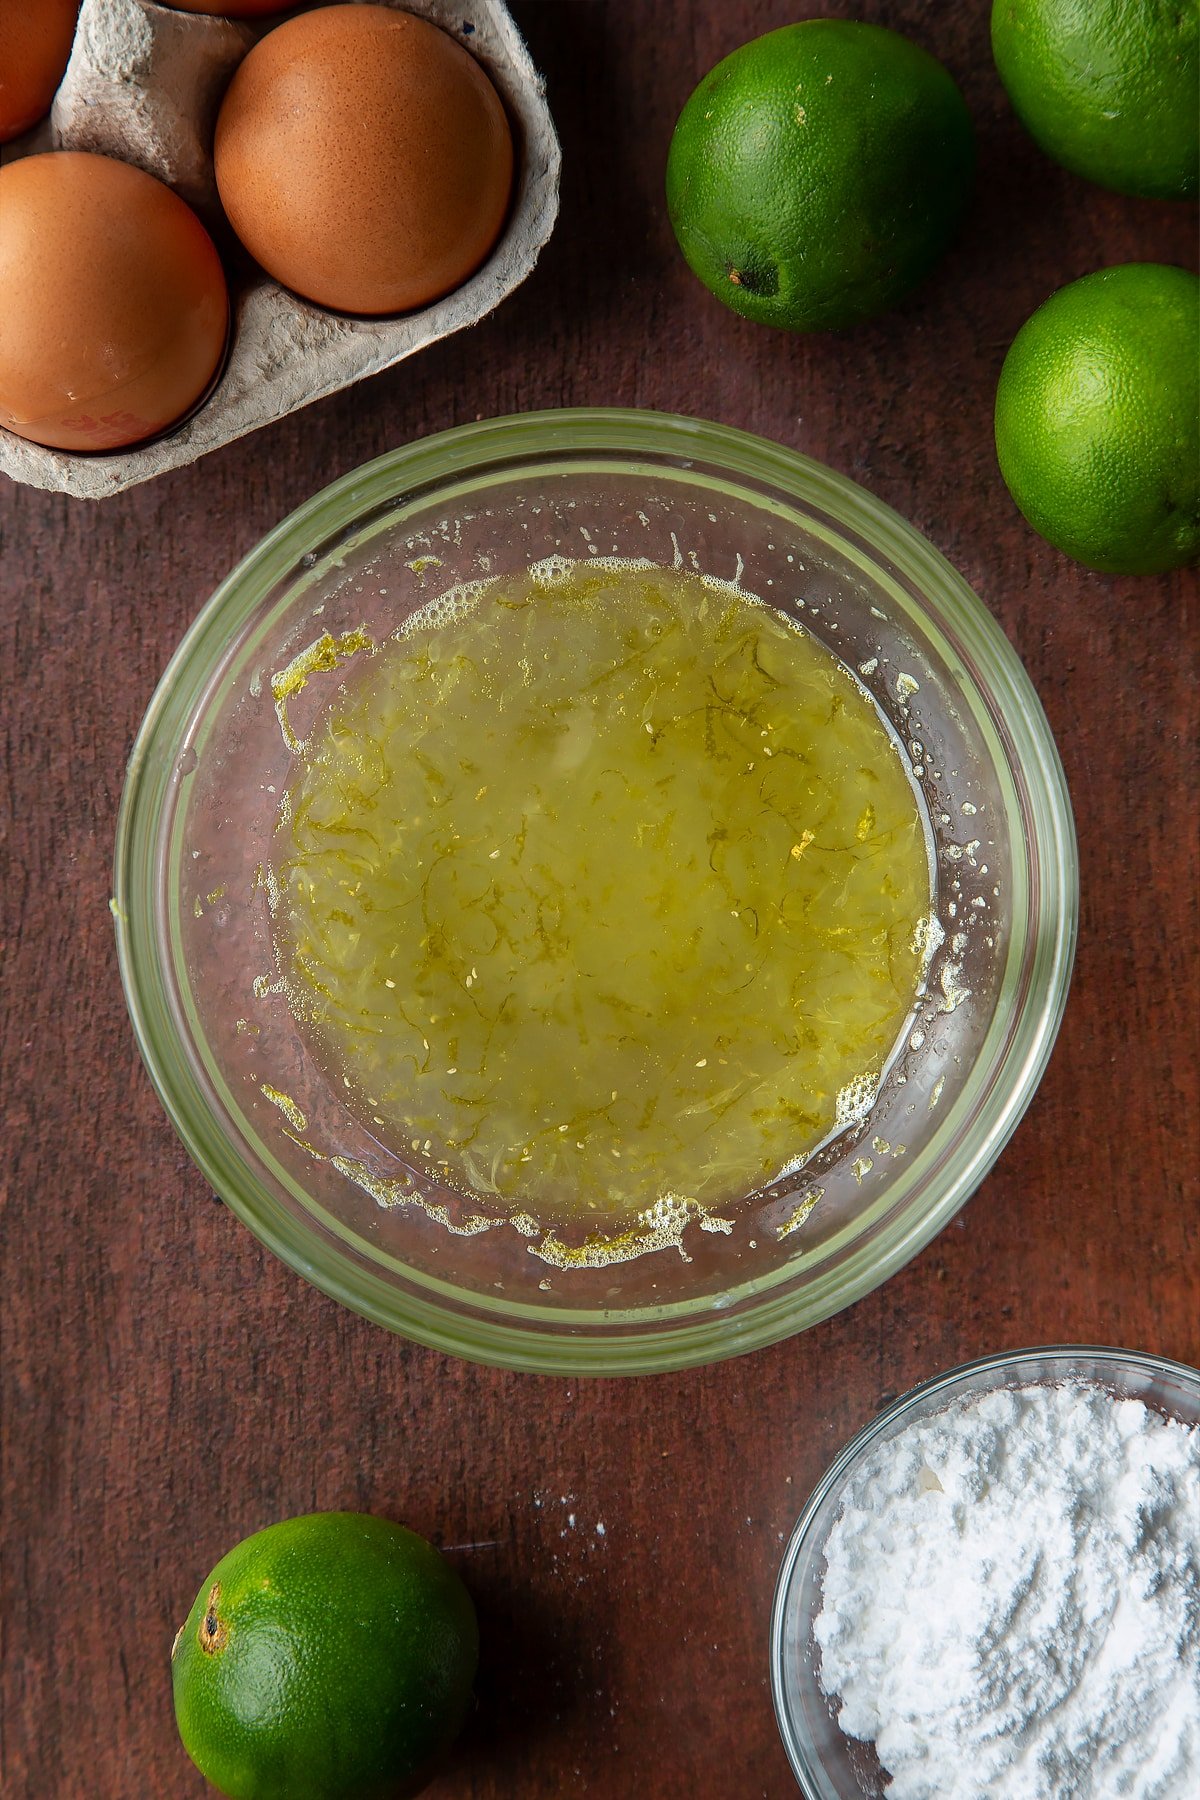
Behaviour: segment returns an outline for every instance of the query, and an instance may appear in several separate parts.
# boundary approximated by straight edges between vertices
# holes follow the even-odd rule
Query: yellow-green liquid
[[[736,591],[664,570],[570,565],[497,583],[453,604],[439,603],[353,668],[313,739],[279,818],[275,919],[277,948],[292,1007],[376,1137],[468,1193],[552,1219],[633,1213],[668,1195],[719,1205],[758,1189],[825,1139],[882,1069],[912,1009],[922,973],[919,927],[932,906],[926,836],[902,755],[872,703],[841,663],[810,634]]]

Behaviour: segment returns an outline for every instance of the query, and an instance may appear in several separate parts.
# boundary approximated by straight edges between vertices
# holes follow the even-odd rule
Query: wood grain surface
[[[4,1792],[12,1800],[130,1800],[209,1793],[176,1740],[167,1675],[170,1638],[214,1560],[251,1529],[310,1508],[366,1508],[406,1522],[448,1547],[476,1597],[485,1635],[476,1713],[432,1799],[785,1797],[795,1792],[771,1716],[767,1616],[782,1540],[834,1450],[895,1393],[962,1360],[998,1349],[1065,1340],[1118,1344],[1198,1362],[1194,575],[1118,581],[1073,566],[1025,528],[998,478],[991,440],[992,397],[1003,354],[1020,323],[1055,287],[1103,264],[1196,259],[1189,209],[1117,198],[1052,166],[1016,124],[990,61],[987,2],[795,5],[783,0],[513,0],[562,130],[565,169],[560,226],[532,280],[479,328],[178,472],[98,506],[4,485],[2,674],[4,1307]],[[264,1252],[192,1170],[142,1072],[120,992],[107,901],[115,814],[129,746],[168,654],[218,580],[275,522],[332,478],[399,442],[479,416],[584,402],[698,413],[782,440],[852,476],[915,523],[974,585],[1025,659],[1057,736],[1074,798],[1082,857],[1082,933],[1067,1018],[1047,1076],[1012,1144],[962,1215],[908,1268],[845,1314],[770,1350],[686,1375],[588,1383],[489,1372],[410,1345],[341,1310]],[[945,61],[963,86],[980,131],[979,185],[959,242],[924,290],[886,319],[841,337],[789,338],[743,323],[706,296],[677,255],[660,194],[667,143],[682,100],[716,59],[760,31],[814,12],[868,18],[903,29]]]

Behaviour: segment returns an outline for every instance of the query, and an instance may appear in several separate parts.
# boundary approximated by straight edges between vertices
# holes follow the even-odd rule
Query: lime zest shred
[[[284,669],[271,675],[270,684],[274,705],[284,742],[293,755],[301,755],[304,745],[290,727],[287,702],[303,690],[313,674],[334,671],[361,651],[374,649],[374,642],[362,625],[336,637],[327,631],[290,661]]]

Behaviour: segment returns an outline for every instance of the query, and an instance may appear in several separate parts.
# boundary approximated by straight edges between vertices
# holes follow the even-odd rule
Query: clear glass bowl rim
[[[911,524],[851,480],[789,448],[721,424],[640,409],[555,409],[474,422],[403,445],[342,476],[283,519],[227,575],[193,621],[162,675],[131,752],[115,835],[113,908],[121,976],[139,1050],[158,1095],[194,1163],[258,1239],[322,1291],[370,1319],[423,1344],[488,1365],[568,1375],[642,1373],[693,1366],[762,1347],[817,1323],[861,1298],[913,1258],[965,1203],[998,1157],[1030,1102],[1053,1048],[1069,988],[1078,918],[1078,856],[1065,777],[1044,712],[1015,650],[970,586]],[[1044,927],[1039,976],[1030,982],[1002,1070],[964,1143],[957,1145],[935,1194],[890,1224],[884,1245],[873,1237],[808,1289],[774,1286],[738,1313],[698,1307],[694,1321],[622,1329],[620,1314],[596,1313],[596,1335],[478,1314],[421,1294],[402,1290],[353,1254],[329,1244],[265,1189],[214,1123],[183,1046],[178,1042],[157,947],[155,853],[164,765],[174,762],[185,728],[228,641],[276,583],[294,570],[302,555],[394,498],[488,472],[507,477],[527,461],[562,468],[599,453],[616,467],[657,462],[665,471],[698,463],[769,488],[795,505],[819,509],[909,580],[938,619],[949,622],[982,670],[1022,753],[1019,764],[1034,801]]]
[[[980,1390],[1005,1384],[1006,1377],[1021,1381],[1021,1365],[1072,1364],[1078,1379],[1090,1379],[1078,1370],[1080,1364],[1113,1364],[1148,1375],[1175,1377],[1200,1396],[1200,1370],[1177,1360],[1110,1346],[1057,1344],[996,1353],[961,1364],[923,1382],[897,1398],[849,1439],[819,1480],[802,1509],[785,1549],[775,1587],[769,1628],[771,1689],[777,1724],[790,1766],[806,1800],[837,1800],[817,1754],[791,1714],[787,1701],[785,1675],[787,1605],[793,1572],[807,1546],[817,1518],[826,1500],[844,1486],[853,1468],[869,1453],[884,1432],[918,1407],[965,1382],[982,1381]],[[1052,1378],[1043,1372],[1026,1378],[1043,1383]]]

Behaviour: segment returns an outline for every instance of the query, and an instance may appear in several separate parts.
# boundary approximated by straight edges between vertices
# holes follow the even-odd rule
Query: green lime
[[[973,127],[961,93],[943,65],[904,37],[872,24],[821,19],[785,26],[740,47],[716,66],[693,91],[678,120],[668,156],[666,187],[670,218],[685,258],[704,285],[731,309],[759,322],[796,331],[838,329],[872,317],[897,302],[927,275],[947,247],[971,185],[975,159]]]
[[[1144,197],[1183,199],[1195,194],[1200,183],[1200,0],[994,0],[991,21],[992,46],[1000,77],[1018,115],[1042,149],[1068,169],[1117,192]]]
[[[379,1518],[354,1513],[316,1513],[276,1524],[242,1541],[220,1561],[202,1587],[171,1651],[176,1720],[188,1754],[212,1784],[234,1800],[391,1800],[418,1792],[461,1727],[477,1663],[478,1633],[472,1602],[456,1573],[424,1538]]]
[[[997,390],[995,424],[999,467],[1015,501],[1030,524],[1056,547],[1094,569],[1119,573],[1156,573],[1185,565],[1200,555],[1200,280],[1179,268],[1155,264],[1128,264],[1090,274],[1054,293],[1022,327],[1005,358]]]

